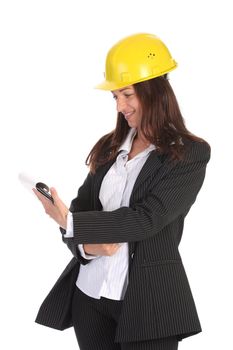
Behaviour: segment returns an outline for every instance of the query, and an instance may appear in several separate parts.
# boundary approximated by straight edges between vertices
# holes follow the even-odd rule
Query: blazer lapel
[[[157,172],[161,167],[163,164],[161,161],[161,157],[154,151],[152,151],[149,156],[147,160],[141,170],[138,176],[134,185],[130,199],[130,205],[131,205],[133,201],[137,200],[137,196],[138,192],[141,187],[141,186],[146,180],[149,177],[153,174],[157,173]],[[137,243],[138,242],[129,242],[129,274],[131,271],[132,263]]]
[[[160,159],[160,156],[154,151],[152,151],[149,156],[147,160],[141,170],[138,176],[134,185],[130,199],[130,204],[134,199],[137,192],[137,191],[142,183],[144,183],[145,180],[153,174],[158,171],[163,164]]]

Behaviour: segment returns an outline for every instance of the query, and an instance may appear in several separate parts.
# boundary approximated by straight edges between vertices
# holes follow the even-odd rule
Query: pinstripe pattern
[[[184,143],[188,151],[184,160],[175,164],[170,162],[164,157],[159,157],[154,151],[150,154],[135,183],[130,200],[130,208],[123,207],[111,212],[102,212],[98,196],[101,183],[104,176],[114,161],[100,168],[95,175],[88,175],[84,184],[80,189],[77,198],[72,201],[71,206],[74,223],[74,239],[64,239],[79,262],[89,263],[81,259],[77,248],[78,244],[87,243],[98,243],[129,242],[130,266],[130,277],[120,316],[116,333],[116,341],[121,342],[129,342],[160,338],[177,335],[180,339],[202,331],[185,271],[179,254],[178,247],[182,235],[184,219],[195,200],[204,180],[206,165],[210,156],[209,147],[204,143],[200,143],[188,141]],[[50,292],[50,300],[46,299],[43,304],[37,318],[37,322],[53,327],[67,328],[67,322],[59,323],[56,315],[57,311],[50,311],[52,297],[56,299],[57,295]],[[67,274],[63,273],[59,282],[61,289]],[[60,304],[65,301],[61,297]]]
[[[178,344],[176,337],[163,338],[159,339],[154,339],[150,341],[121,343],[121,344],[115,342],[115,333],[122,305],[122,301],[117,301],[104,298],[96,299],[90,297],[83,293],[77,288],[76,288],[73,299],[72,310],[75,333],[81,350],[177,350]]]
[[[153,340],[138,342],[126,343],[122,343],[120,349],[123,350],[177,350],[178,348],[178,342],[176,338],[174,337],[170,337],[168,338],[164,338]]]
[[[103,298],[99,299],[94,299],[81,292],[77,287],[74,294],[72,309],[74,328],[80,349],[85,350],[119,350],[121,349],[120,345],[114,342],[116,327],[120,312],[122,303],[122,301],[115,301]]]

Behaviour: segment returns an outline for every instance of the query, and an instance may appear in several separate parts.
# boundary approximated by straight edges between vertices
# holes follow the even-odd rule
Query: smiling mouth
[[[124,114],[125,119],[129,119],[134,113],[135,112],[131,112]]]

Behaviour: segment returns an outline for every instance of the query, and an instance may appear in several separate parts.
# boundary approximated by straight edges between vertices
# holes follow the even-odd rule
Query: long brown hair
[[[200,142],[205,142],[204,140],[190,133],[186,127],[176,98],[172,88],[169,82],[166,74],[149,80],[134,84],[134,89],[141,105],[142,111],[141,131],[146,139],[152,144],[156,146],[155,151],[160,154],[165,154],[171,157],[171,159],[178,160],[182,159],[184,152],[182,138]],[[118,113],[116,125],[115,129],[111,132],[103,136],[94,146],[90,152],[86,160],[86,164],[90,166],[90,170],[94,173],[98,167],[115,158],[120,146],[126,137],[130,128],[122,113]]]

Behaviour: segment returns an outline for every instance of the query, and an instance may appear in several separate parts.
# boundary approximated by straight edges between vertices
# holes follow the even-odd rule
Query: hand
[[[50,188],[50,192],[54,201],[54,203],[53,203],[47,198],[37,190],[33,187],[33,191],[37,197],[41,202],[45,210],[46,214],[47,214],[53,219],[64,229],[66,229],[67,225],[67,217],[69,210],[59,197],[55,188]]]
[[[113,243],[111,244],[84,244],[83,247],[86,254],[94,255],[99,256],[111,256],[115,254],[120,247],[122,245],[119,243]]]

